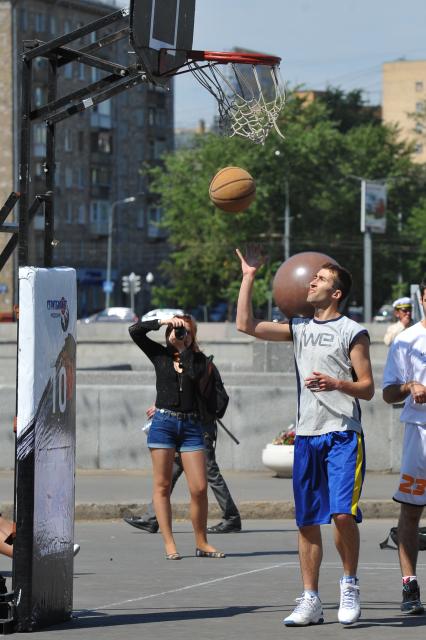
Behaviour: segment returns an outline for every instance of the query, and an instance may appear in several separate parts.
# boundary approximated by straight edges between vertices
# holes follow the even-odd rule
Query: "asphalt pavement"
[[[216,560],[195,558],[193,535],[188,521],[175,523],[176,540],[183,559],[177,562],[165,561],[161,536],[139,531],[120,521],[77,522],[76,538],[81,545],[81,551],[75,559],[74,602],[74,617],[72,621],[59,626],[31,633],[31,639],[68,640],[139,638],[146,640],[204,640],[315,639],[339,639],[345,636],[352,639],[420,640],[425,637],[426,616],[406,617],[399,612],[401,585],[396,551],[390,549],[380,550],[379,543],[395,521],[368,519],[361,526],[361,553],[359,571],[362,605],[362,618],[350,627],[343,627],[337,621],[338,596],[341,567],[332,539],[332,526],[323,527],[324,555],[320,583],[320,594],[326,619],[323,625],[304,628],[285,628],[281,621],[292,609],[301,589],[297,550],[297,531],[293,520],[245,520],[242,533],[210,536],[210,541],[227,554],[226,559]],[[419,582],[426,588],[426,555],[421,551],[418,569]],[[0,556],[0,572],[10,576],[10,560]]]

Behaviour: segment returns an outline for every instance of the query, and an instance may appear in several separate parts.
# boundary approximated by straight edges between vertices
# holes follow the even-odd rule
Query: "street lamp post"
[[[146,275],[145,279],[147,287],[148,295],[148,309],[151,303],[151,287],[154,281],[154,276],[152,272],[148,272]]]
[[[132,203],[136,201],[136,197],[133,196],[113,202],[111,205],[109,213],[108,226],[108,234],[107,257],[106,283],[105,298],[105,307],[107,310],[110,306],[111,284],[111,271],[112,249],[112,236],[114,215],[116,207],[122,204],[127,204]]]
[[[290,257],[290,232],[291,234],[290,225],[291,222],[290,207],[289,182],[287,176],[284,179],[285,204],[284,217],[283,240],[283,244],[284,262]],[[276,157],[280,157],[281,153],[279,149],[274,152]]]
[[[289,189],[289,185],[287,177],[284,182],[285,190],[285,203],[284,226],[284,260],[286,261],[290,256],[290,210]]]

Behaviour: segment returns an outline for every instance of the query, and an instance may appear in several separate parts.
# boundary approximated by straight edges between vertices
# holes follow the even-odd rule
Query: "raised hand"
[[[185,321],[183,318],[179,318],[175,316],[169,318],[160,320],[160,325],[169,325],[175,327],[181,326],[185,326]]]
[[[243,256],[240,250],[236,248],[236,252],[240,260],[243,275],[250,275],[254,276],[261,265],[263,264],[264,260],[259,249],[256,245],[252,245],[247,248],[246,254],[247,255]]]

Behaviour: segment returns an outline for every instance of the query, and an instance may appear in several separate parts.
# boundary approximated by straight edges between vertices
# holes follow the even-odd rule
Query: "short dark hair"
[[[326,269],[330,271],[333,275],[335,288],[342,292],[342,300],[346,299],[350,292],[352,285],[352,276],[350,272],[346,269],[335,263],[330,262],[322,265],[320,269]]]
[[[420,293],[420,294],[423,299],[424,293],[424,292],[426,289],[426,275],[422,280],[419,285]]]

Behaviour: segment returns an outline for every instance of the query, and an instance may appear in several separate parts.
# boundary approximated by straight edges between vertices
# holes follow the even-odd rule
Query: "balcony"
[[[149,223],[148,226],[147,231],[147,235],[148,239],[153,240],[162,240],[166,238],[167,237],[167,233],[166,229],[160,227],[156,224]]]
[[[89,231],[92,236],[103,237],[108,236],[108,232],[109,228],[108,220],[104,220],[106,221],[101,221],[91,222],[89,225]]]

